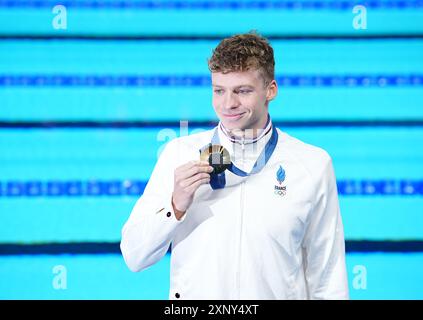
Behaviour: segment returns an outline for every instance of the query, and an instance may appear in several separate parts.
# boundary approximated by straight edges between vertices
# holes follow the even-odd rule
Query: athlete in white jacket
[[[221,122],[212,130],[175,139],[168,143],[160,156],[142,196],[137,202],[122,232],[121,250],[128,267],[133,271],[143,270],[161,259],[171,246],[171,270],[170,299],[348,299],[343,227],[338,202],[336,181],[331,158],[324,150],[302,142],[273,126],[268,111],[268,104],[277,94],[278,88],[274,76],[273,50],[265,39],[253,32],[224,39],[214,51],[208,65],[212,73],[213,107]],[[200,161],[200,151],[207,153],[210,144],[223,146],[229,152],[230,160],[227,170],[218,175],[214,163]]]

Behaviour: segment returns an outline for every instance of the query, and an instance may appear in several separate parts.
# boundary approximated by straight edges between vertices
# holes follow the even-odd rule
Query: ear
[[[273,100],[277,95],[278,91],[278,86],[276,80],[272,80],[270,84],[267,87],[267,89],[266,100],[269,101]]]

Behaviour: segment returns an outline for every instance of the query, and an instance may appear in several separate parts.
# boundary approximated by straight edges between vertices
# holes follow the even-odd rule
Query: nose
[[[223,103],[223,109],[228,110],[232,109],[237,108],[240,104],[238,97],[234,93],[230,92],[228,92],[225,96]]]

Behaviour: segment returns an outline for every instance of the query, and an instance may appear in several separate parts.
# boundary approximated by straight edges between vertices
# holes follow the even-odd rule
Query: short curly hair
[[[210,59],[208,59],[208,67],[211,72],[219,72],[223,73],[236,72],[241,72],[249,70],[259,70],[264,80],[265,85],[269,84],[274,78],[275,61],[273,49],[266,38],[260,35],[254,30],[244,34],[237,34],[222,40],[214,50]]]

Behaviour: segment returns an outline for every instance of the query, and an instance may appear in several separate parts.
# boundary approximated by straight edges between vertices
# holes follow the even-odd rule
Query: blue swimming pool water
[[[120,231],[149,178],[160,151],[168,141],[187,133],[211,129],[206,123],[217,120],[211,104],[210,78],[206,60],[222,36],[254,29],[273,38],[279,94],[270,106],[270,114],[280,129],[308,143],[324,148],[332,157],[337,178],[341,210],[347,243],[366,241],[384,244],[423,241],[423,39],[423,6],[416,1],[372,1],[367,8],[368,25],[366,31],[352,28],[354,1],[270,1],[255,2],[215,0],[211,1],[182,1],[153,2],[127,2],[125,8],[115,0],[101,3],[68,1],[68,29],[53,30],[51,9],[55,1],[0,1],[0,299],[166,299],[169,283],[169,255],[143,273],[130,273],[118,253],[48,255],[4,253],[14,245],[23,245],[33,253],[36,244],[110,243],[115,246],[120,240]],[[418,245],[409,252],[366,252],[365,246],[346,255],[351,299],[423,299],[423,255]],[[66,269],[67,285],[65,290],[55,289],[56,265]],[[96,125],[107,122],[136,122],[149,125],[127,128],[101,128]],[[187,130],[180,128],[180,121],[189,121]],[[60,122],[71,123],[72,128],[59,127]],[[78,125],[88,122],[94,125]]]

